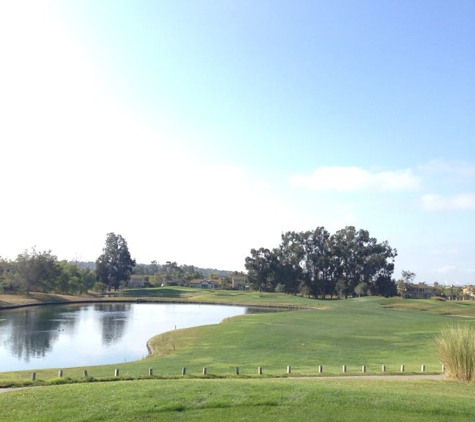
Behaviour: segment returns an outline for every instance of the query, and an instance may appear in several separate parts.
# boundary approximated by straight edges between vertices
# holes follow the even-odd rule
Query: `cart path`
[[[36,387],[14,387],[10,388],[0,388],[0,394],[3,393],[11,392],[16,391],[23,390],[29,388],[38,388]]]

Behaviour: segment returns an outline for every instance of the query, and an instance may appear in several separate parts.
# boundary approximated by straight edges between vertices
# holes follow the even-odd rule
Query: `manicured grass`
[[[280,379],[254,380],[149,380],[126,382],[84,384],[43,387],[0,394],[0,420],[5,421],[127,421],[131,420],[190,421],[366,421],[471,421],[475,412],[474,385],[451,382],[421,380],[409,381],[385,379],[381,380],[362,379],[324,379],[284,380]]]
[[[404,310],[411,310],[435,312],[444,315],[475,317],[475,301],[471,300],[467,301],[444,301],[431,299],[423,300],[414,299],[410,300],[397,298],[392,298],[388,299],[380,300],[383,307]]]
[[[282,307],[317,307],[321,306],[321,302],[312,299],[291,295],[261,292],[242,291],[232,290],[221,290],[179,287],[158,287],[160,288],[138,289],[127,289],[122,292],[120,297],[142,297],[153,300],[154,298],[169,299],[180,299],[188,302],[211,303],[271,307],[281,306]]]

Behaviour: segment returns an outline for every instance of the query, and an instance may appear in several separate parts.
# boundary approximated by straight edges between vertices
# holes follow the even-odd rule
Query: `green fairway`
[[[159,380],[71,385],[43,387],[0,394],[0,420],[5,421],[127,421],[132,420],[189,421],[335,421],[471,421],[475,413],[474,390],[473,385],[444,381],[417,380],[413,381],[393,380],[387,378],[383,380],[354,379],[254,380]]]
[[[254,306],[274,307],[278,306],[283,307],[319,307],[321,303],[312,299],[291,295],[252,291],[226,290],[193,288],[183,287],[158,287],[160,288],[137,289],[128,289],[120,293],[119,298],[141,297],[149,300],[162,299],[169,301],[180,301],[204,303],[230,304]]]

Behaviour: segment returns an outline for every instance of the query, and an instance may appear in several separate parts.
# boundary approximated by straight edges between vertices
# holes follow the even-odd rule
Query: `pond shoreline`
[[[127,301],[121,303],[106,301],[107,302],[72,303],[56,306],[47,305],[34,308],[30,307],[4,310],[0,315],[1,325],[0,340],[0,355],[5,357],[0,364],[0,372],[46,369],[57,367],[97,366],[137,361],[153,354],[157,346],[150,341],[157,336],[175,330],[207,325],[218,324],[227,318],[254,312],[247,307],[220,305],[204,305],[193,303],[151,303],[145,304]]]
[[[257,304],[253,303],[237,302],[232,303],[217,301],[195,301],[183,299],[165,298],[145,298],[141,297],[119,298],[112,297],[108,298],[95,298],[91,297],[86,299],[57,300],[41,302],[21,303],[16,304],[0,305],[0,311],[30,307],[43,306],[77,304],[110,303],[161,303],[168,304],[172,303],[181,304],[218,305],[257,308],[282,309],[291,310],[308,310],[317,309],[318,307],[301,306],[272,304],[264,302]]]

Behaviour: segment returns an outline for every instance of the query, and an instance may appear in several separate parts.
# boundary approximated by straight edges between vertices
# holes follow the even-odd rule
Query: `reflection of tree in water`
[[[94,306],[95,311],[100,311],[101,319],[102,341],[104,345],[109,345],[118,341],[123,337],[128,320],[129,312],[130,314],[131,304],[98,304]]]
[[[2,331],[4,327],[12,333],[3,339],[6,348],[9,348],[14,356],[27,362],[32,358],[37,358],[44,357],[46,353],[52,349],[52,345],[58,338],[61,331],[68,327],[74,325],[74,319],[63,319],[62,314],[64,308],[50,306],[45,307],[29,308],[8,312],[6,320],[1,322]]]

